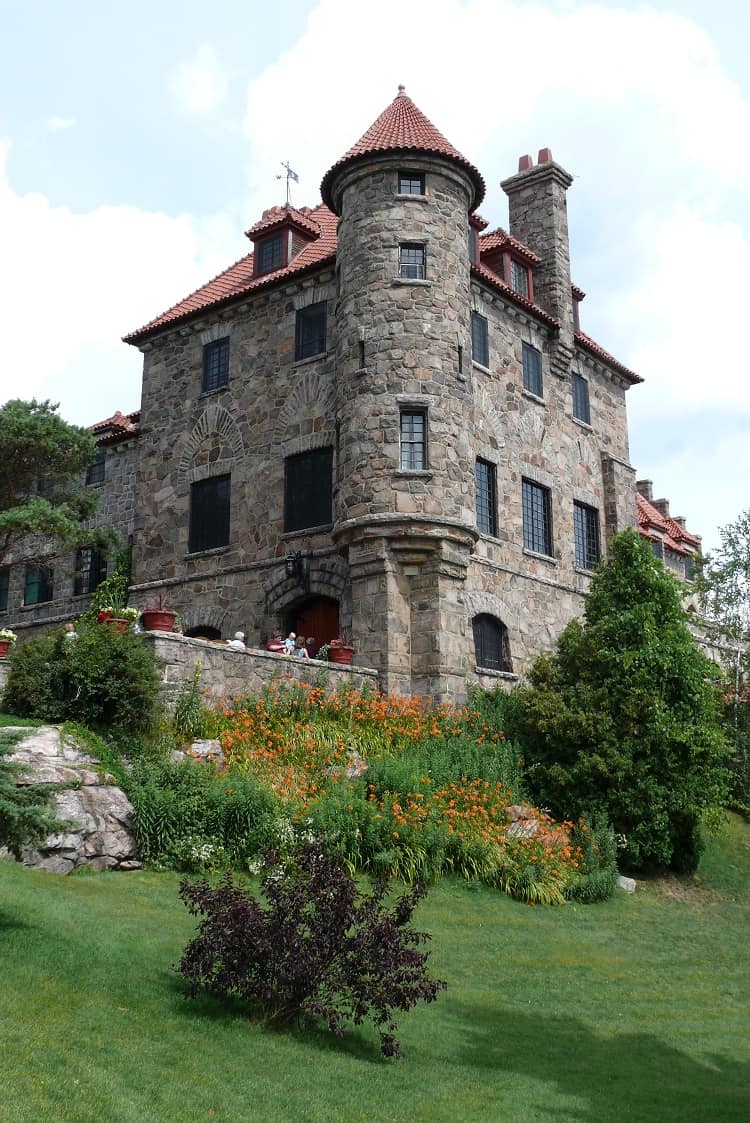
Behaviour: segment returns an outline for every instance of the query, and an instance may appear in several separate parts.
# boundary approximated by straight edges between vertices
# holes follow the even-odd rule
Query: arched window
[[[478,666],[499,671],[512,673],[512,664],[509,640],[507,627],[498,619],[488,614],[479,614],[472,620],[476,662]]]
[[[199,625],[189,629],[184,633],[187,638],[195,638],[213,641],[217,641],[221,639],[221,632],[213,626],[205,625]]]

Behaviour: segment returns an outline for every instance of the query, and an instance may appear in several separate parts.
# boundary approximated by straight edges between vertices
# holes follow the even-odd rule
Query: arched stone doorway
[[[323,596],[313,596],[297,603],[286,617],[286,632],[294,631],[298,635],[315,638],[318,646],[325,644],[339,635],[340,626],[339,615],[339,602],[335,599]]]
[[[219,629],[209,625],[198,625],[187,629],[184,633],[187,638],[195,638],[213,641],[221,641],[221,633]]]

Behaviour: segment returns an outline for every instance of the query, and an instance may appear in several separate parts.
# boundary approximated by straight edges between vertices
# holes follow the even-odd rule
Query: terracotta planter
[[[155,609],[144,609],[142,613],[142,621],[144,629],[148,631],[159,631],[172,632],[177,613],[166,609]]]
[[[97,614],[96,619],[98,623],[104,623],[113,620],[113,612],[105,610],[100,610]]]
[[[350,646],[329,647],[328,662],[344,665],[351,665],[354,653],[354,648]]]
[[[11,640],[2,639],[0,642],[0,658],[4,658],[8,656],[11,645]]]
[[[102,621],[118,634],[122,634],[127,631],[130,625],[130,620],[123,618],[119,618],[112,616],[110,616]]]

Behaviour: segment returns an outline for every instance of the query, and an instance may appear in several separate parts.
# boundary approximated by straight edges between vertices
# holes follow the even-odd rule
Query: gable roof
[[[331,188],[334,179],[344,167],[381,152],[408,153],[419,152],[446,157],[459,165],[468,172],[474,186],[474,195],[469,207],[471,212],[481,203],[485,193],[484,179],[479,172],[439,131],[406,94],[404,86],[399,86],[397,96],[360,138],[328,171],[323,178],[320,189],[323,202],[334,211],[335,205]]]
[[[93,424],[89,428],[98,445],[107,444],[113,444],[125,439],[139,435],[140,409],[124,415],[118,410],[110,417]]]
[[[700,550],[701,542],[700,537],[689,532],[674,519],[668,516],[664,516],[640,491],[636,493],[637,508],[636,512],[639,531],[647,539],[658,538],[669,549],[676,553],[683,555],[688,555]]]

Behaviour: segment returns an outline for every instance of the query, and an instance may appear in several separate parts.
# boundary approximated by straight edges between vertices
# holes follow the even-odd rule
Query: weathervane
[[[285,179],[286,183],[286,204],[288,205],[290,201],[290,181],[299,182],[299,177],[296,172],[291,169],[288,160],[286,163],[282,162],[281,166],[285,168],[285,175],[279,175],[275,178],[278,180]]]

